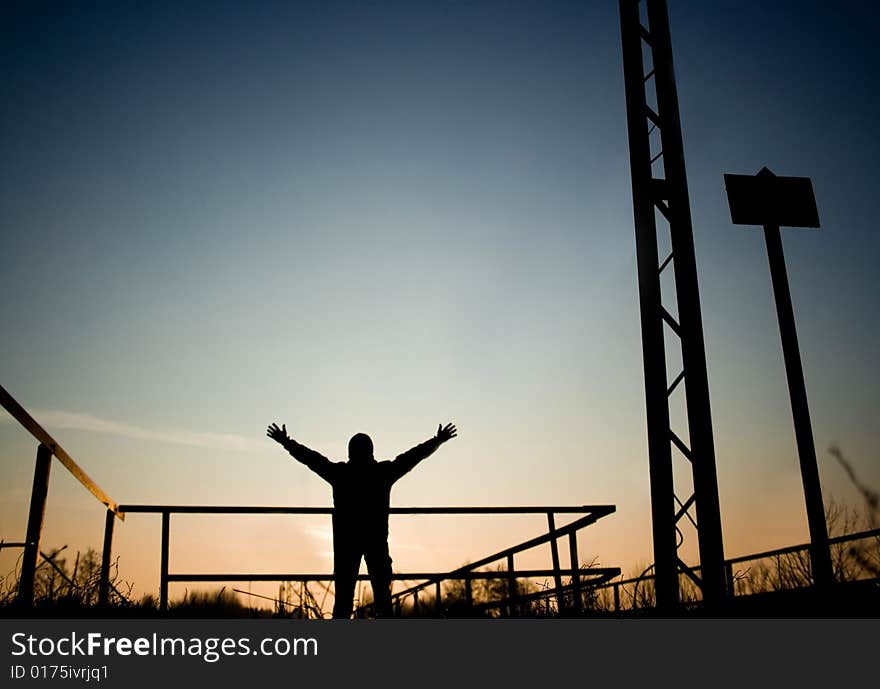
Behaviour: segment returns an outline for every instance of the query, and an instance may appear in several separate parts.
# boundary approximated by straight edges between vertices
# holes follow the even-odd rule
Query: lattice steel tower
[[[679,603],[679,573],[687,575],[700,587],[706,606],[716,606],[724,600],[726,591],[721,524],[705,352],[679,110],[673,67],[666,0],[620,0],[621,31],[637,255],[646,397],[656,594],[658,608],[672,609]],[[678,554],[680,521],[686,517],[697,531],[700,556],[700,574],[687,567]],[[676,494],[673,467],[673,446],[691,468],[693,493],[685,499]],[[688,437],[684,438],[673,432],[670,421],[670,397],[683,384]],[[666,336],[680,344],[681,371],[668,378]],[[665,300],[660,286],[662,271],[675,272]],[[669,241],[661,263],[658,244]]]

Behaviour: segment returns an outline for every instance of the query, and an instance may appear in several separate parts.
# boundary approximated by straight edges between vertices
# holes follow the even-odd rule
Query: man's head
[[[348,452],[350,462],[355,463],[364,463],[373,460],[373,444],[371,439],[367,434],[361,433],[357,433],[350,439]]]

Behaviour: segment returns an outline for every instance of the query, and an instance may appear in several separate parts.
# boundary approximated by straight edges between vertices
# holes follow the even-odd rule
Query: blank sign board
[[[725,174],[724,179],[733,223],[745,225],[769,225],[795,227],[820,227],[815,197],[810,178],[804,177],[786,177],[776,176],[765,169],[756,175],[743,175]]]

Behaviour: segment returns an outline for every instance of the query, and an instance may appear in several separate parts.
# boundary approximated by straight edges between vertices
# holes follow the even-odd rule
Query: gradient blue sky
[[[587,536],[582,550],[626,571],[650,561],[649,495],[633,231],[617,6],[611,2],[4,3],[0,25],[0,324],[1,383],[39,418],[117,501],[328,505],[330,491],[262,436],[269,421],[283,421],[299,440],[341,460],[351,433],[371,432],[379,456],[390,457],[432,434],[439,421],[455,420],[461,436],[399,484],[392,499],[398,505],[615,503],[619,511]],[[670,9],[708,354],[726,552],[731,556],[805,540],[805,516],[765,250],[760,230],[731,226],[721,174],[757,172],[765,164],[779,174],[812,176],[823,228],[783,231],[825,496],[856,505],[858,497],[825,449],[837,441],[865,480],[880,486],[877,263],[878,57],[874,45],[878,11],[873,3],[672,2]],[[244,520],[181,525],[180,539],[205,547],[172,567],[328,570],[326,523]],[[392,527],[398,569],[453,567],[542,527],[540,523],[401,522]],[[35,444],[4,415],[0,428],[1,538],[22,538]],[[101,508],[55,467],[45,543],[100,544]],[[150,580],[157,565],[158,524],[134,514],[119,531],[119,549],[134,578]],[[227,535],[219,545],[204,544],[206,528]]]

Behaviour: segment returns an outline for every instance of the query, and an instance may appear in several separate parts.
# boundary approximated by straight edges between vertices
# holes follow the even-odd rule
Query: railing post
[[[415,617],[419,617],[419,594],[418,590],[413,592],[413,613]]]
[[[40,550],[40,545],[45,513],[51,465],[52,451],[46,446],[40,443],[37,453],[27,527],[26,540],[22,561],[18,595],[18,603],[27,607],[33,606],[34,600],[34,591],[35,573]]]
[[[435,584],[435,603],[436,613],[438,617],[441,616],[443,608],[442,606],[441,583],[439,579]]]
[[[513,552],[507,555],[508,587],[508,617],[514,617],[516,613],[517,585],[516,579],[514,574],[515,570]]]
[[[170,513],[166,510],[162,512],[161,553],[160,588],[160,612],[167,612],[168,602],[168,580],[169,558]]]
[[[620,613],[620,593],[619,589],[620,587],[619,583],[614,583],[613,587],[614,607],[615,613]]]
[[[555,530],[555,521],[553,512],[548,512],[547,514],[549,531],[551,535],[550,542],[553,568],[554,572],[554,579],[556,590],[555,592],[557,600],[558,612],[561,616],[565,608],[565,603],[562,591],[562,582],[559,556],[557,538],[552,534]]]
[[[728,599],[732,600],[735,595],[735,583],[733,569],[733,564],[730,562],[725,562],[725,572],[727,587],[727,591]]]
[[[470,573],[466,573],[465,578],[465,588],[466,602],[468,609],[468,614],[470,614],[473,606],[473,602],[472,587],[471,582]]]
[[[109,602],[110,578],[110,568],[112,548],[112,544],[115,516],[114,512],[108,508],[105,517],[105,523],[104,538],[102,554],[102,563],[99,588],[99,599],[98,601],[100,606],[107,606]]]
[[[580,586],[579,569],[579,561],[577,543],[577,532],[572,530],[569,534],[569,550],[571,569],[572,596],[574,609],[579,612],[583,609],[583,600]]]

